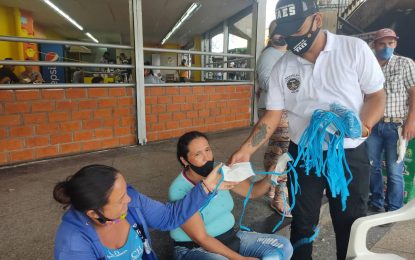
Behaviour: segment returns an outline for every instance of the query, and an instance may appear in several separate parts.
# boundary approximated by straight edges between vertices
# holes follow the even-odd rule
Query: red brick
[[[82,120],[91,119],[92,117],[92,111],[88,111],[82,110],[84,111],[72,111],[72,120]]]
[[[7,132],[5,128],[0,128],[0,140],[4,138],[6,138],[7,134]]]
[[[186,117],[189,119],[193,118],[197,118],[198,116],[198,115],[197,111],[190,111],[186,113]]]
[[[3,164],[7,163],[8,162],[7,153],[0,153],[0,165]]]
[[[156,133],[147,133],[147,141],[153,141],[158,140],[158,134]]]
[[[75,132],[74,134],[74,138],[73,136],[74,141],[81,141],[90,140],[94,138],[94,134],[93,131],[83,131],[81,132]]]
[[[49,134],[59,132],[59,125],[56,123],[52,123],[50,124],[44,124],[36,126],[36,134],[39,135]]]
[[[172,113],[161,113],[163,114],[159,114],[159,121],[162,122],[168,121],[172,119]]]
[[[209,98],[209,96],[207,95],[198,95],[197,97],[196,95],[197,101],[197,102],[201,103],[208,102]]]
[[[180,92],[179,88],[177,87],[166,87],[165,94],[168,95],[178,95]]]
[[[170,104],[172,105],[167,105],[166,110],[167,108],[167,112],[173,112],[180,111],[181,107],[180,104]]]
[[[193,105],[193,109],[196,110],[200,110],[206,108],[206,104],[204,103],[194,103]]]
[[[108,99],[102,99],[98,101],[98,106],[101,108],[110,107],[114,107],[116,104],[116,100],[115,98],[112,98]]]
[[[192,104],[181,104],[181,110],[184,111],[189,111],[193,110],[193,108]]]
[[[166,122],[166,129],[174,129],[179,128],[179,122],[177,121],[169,121],[171,122]]]
[[[226,92],[229,93],[234,93],[236,88],[234,87],[236,86],[226,86],[225,89],[226,87]]]
[[[176,104],[179,103],[185,103],[186,99],[186,96],[173,96],[172,99],[172,103]]]
[[[131,109],[128,107],[124,107],[120,108],[115,108],[114,111],[114,116],[127,116],[131,115]]]
[[[133,90],[136,90],[132,87],[128,87],[127,89],[126,87],[126,92],[127,94],[125,95],[129,96],[135,96],[135,91]],[[133,94],[134,92],[134,95]]]
[[[0,90],[0,101],[14,101],[14,90]]]
[[[119,126],[120,124],[120,118],[112,118],[108,119],[104,119],[102,123],[102,127],[110,127]]]
[[[63,89],[48,89],[44,90],[41,90],[41,92],[42,98],[47,99],[63,99],[65,93]]]
[[[50,140],[52,145],[66,143],[68,143],[72,141],[72,133],[61,133],[57,134],[51,135]]]
[[[50,114],[49,112],[48,118],[49,122],[63,122],[68,121],[70,117],[68,116],[70,115],[69,112],[51,112]]]
[[[186,118],[186,114],[183,112],[177,112],[173,114],[173,119],[176,120],[181,120]]]
[[[94,141],[90,141],[82,143],[82,147],[83,151],[89,151],[98,150],[102,148],[102,145],[100,140],[96,140]]]
[[[10,136],[13,137],[23,137],[32,136],[33,134],[33,127],[27,126],[24,126],[20,127],[16,127],[10,128]]]
[[[153,104],[157,104],[157,97],[155,96],[149,96],[145,97],[145,103],[149,105]]]
[[[134,117],[122,117],[121,120],[121,126],[135,126],[136,118]]]
[[[204,93],[208,94],[209,93],[214,93],[216,88],[215,86],[206,86],[205,89]]]
[[[121,97],[123,98],[118,98],[118,106],[131,106],[135,104],[134,99],[131,97]]]
[[[32,112],[44,112],[53,111],[54,109],[54,103],[53,103],[49,101],[43,101],[39,102],[36,102],[32,103]]]
[[[108,118],[112,117],[112,110],[110,109],[100,109],[93,111],[94,114],[94,118],[97,119],[104,118]]]
[[[82,98],[86,97],[86,90],[83,88],[73,88],[71,89],[67,89],[66,92],[66,97],[69,98]]]
[[[36,158],[42,158],[54,156],[58,155],[58,151],[57,146],[47,146],[49,147],[44,147],[38,148],[34,151],[36,151]]]
[[[131,134],[131,128],[129,127],[116,127],[114,130],[114,135],[117,136],[122,136]]]
[[[130,135],[132,136],[120,137],[119,140],[119,144],[122,145],[134,145],[138,143],[137,140],[136,136],[134,135]]]
[[[84,121],[82,123],[82,128],[85,129],[94,129],[98,128],[102,126],[102,120],[98,119],[94,119],[90,120]]]
[[[157,99],[158,104],[168,104],[172,102],[172,97],[168,96],[159,96]]]
[[[79,143],[69,143],[67,144],[61,144],[60,147],[60,152],[63,153],[76,153],[81,151],[81,144]]]
[[[192,90],[193,94],[203,94],[204,92],[204,87],[202,86],[194,86]]]
[[[28,103],[6,103],[5,106],[5,112],[8,114],[22,113],[29,112],[30,108],[30,104]]]
[[[26,125],[29,124],[34,124],[32,123],[38,124],[46,122],[46,114],[44,113],[34,113],[30,114],[24,114],[23,116],[23,120]]]
[[[78,108],[78,103],[76,101],[72,101],[68,100],[70,101],[57,101],[56,104],[56,109],[57,111],[68,110],[77,110]]]
[[[104,97],[108,96],[108,89],[106,88],[89,88],[88,91],[88,97]]]
[[[161,131],[165,129],[164,124],[165,123],[157,123],[153,124],[150,124],[149,127],[150,131]]]
[[[102,148],[107,149],[105,148],[110,148],[119,146],[119,140],[117,139],[109,139],[105,140],[102,140],[101,142]]]
[[[157,115],[147,115],[146,118],[146,122],[149,123],[154,123],[158,122],[158,118]]]
[[[22,150],[13,152],[10,153],[10,161],[15,162],[22,161],[33,160],[34,158],[34,149],[24,149],[26,150]]]
[[[186,96],[186,103],[193,103],[197,102],[197,97],[192,95],[193,96]]]
[[[9,115],[7,116],[0,116],[0,127],[3,126],[16,126],[21,124],[20,115]]]
[[[0,152],[5,152],[9,151],[16,150],[23,148],[23,140],[21,139],[6,139],[4,140],[0,140]]]
[[[189,119],[185,119],[180,121],[180,126],[181,128],[190,127],[192,125],[192,121]]]
[[[200,118],[194,118],[192,121],[193,126],[197,126],[204,125],[205,121],[202,117],[202,119]]]
[[[124,88],[110,88],[108,91],[108,96],[114,97],[117,96],[125,96],[126,94],[126,89]]]
[[[181,87],[180,90],[180,95],[192,94],[193,90],[192,92],[192,87]]]
[[[218,86],[215,90],[216,93],[221,93],[226,91],[226,87],[224,86]]]
[[[150,95],[153,96],[157,96],[164,95],[165,93],[165,87],[151,87],[150,90]]]
[[[40,90],[16,90],[15,94],[16,96],[16,100],[20,101],[21,100],[35,100],[40,98],[39,91]]]
[[[61,132],[71,132],[76,131],[81,129],[81,122],[79,121],[67,121],[69,122],[64,122],[60,123],[60,128]]]
[[[98,138],[108,138],[113,137],[113,133],[112,129],[96,129],[95,132],[95,137]]]
[[[49,137],[47,136],[38,136],[34,137],[26,139],[26,144],[28,148],[34,147],[43,146],[49,145]]]
[[[208,117],[210,114],[208,109],[206,109],[198,111],[199,118],[200,117]]]
[[[93,109],[97,108],[97,102],[98,101],[94,100],[88,99],[90,100],[81,100],[79,101],[79,105],[78,105],[80,110],[87,109]]]

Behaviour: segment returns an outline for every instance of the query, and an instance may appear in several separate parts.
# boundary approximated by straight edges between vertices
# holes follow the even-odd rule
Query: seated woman
[[[235,218],[232,213],[234,203],[229,191],[219,191],[215,197],[199,212],[195,213],[182,227],[169,232],[175,242],[174,255],[175,259],[180,260],[195,259],[199,260],[210,259],[290,259],[293,249],[288,239],[274,234],[263,234],[254,232],[234,231]],[[194,186],[204,181],[207,175],[213,168],[213,154],[206,135],[195,131],[187,133],[180,137],[177,146],[177,158],[184,168],[177,178],[172,183],[169,190],[169,200],[176,201],[186,196]],[[250,198],[260,197],[268,191],[270,186],[270,175],[255,183]],[[250,181],[245,180],[231,190],[244,197],[249,193]]]
[[[151,247],[151,241],[149,235],[149,227],[161,230],[170,230],[181,225],[201,207],[207,200],[209,196],[209,190],[213,189],[220,179],[220,174],[217,173],[218,167],[201,183],[195,187],[181,200],[174,203],[164,204],[146,197],[127,184],[123,176],[114,168],[103,165],[90,165],[81,169],[74,175],[69,177],[64,181],[57,183],[53,192],[54,199],[66,206],[71,206],[64,216],[56,234],[54,256],[55,260],[110,259],[157,259]],[[234,183],[227,182],[221,188],[232,188]]]

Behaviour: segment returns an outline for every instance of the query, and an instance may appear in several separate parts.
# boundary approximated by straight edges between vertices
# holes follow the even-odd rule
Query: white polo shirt
[[[266,110],[280,110],[284,109],[288,110],[289,129],[291,141],[298,143],[311,118],[312,113],[317,109],[328,109],[330,103],[335,103],[345,106],[359,115],[364,101],[364,94],[370,94],[383,89],[384,76],[377,60],[366,42],[354,37],[336,35],[324,30],[327,36],[326,45],[314,64],[290,52],[283,56],[274,67],[271,73],[269,88],[266,100]],[[354,148],[361,144],[364,140],[345,138],[344,148]]]

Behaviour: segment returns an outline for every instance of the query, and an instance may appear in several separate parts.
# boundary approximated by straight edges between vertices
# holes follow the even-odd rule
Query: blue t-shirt
[[[124,246],[118,249],[110,249],[106,247],[105,248],[105,254],[107,259],[116,260],[138,260],[142,259],[142,257],[144,250],[144,246],[143,242],[141,238],[135,230],[130,225],[130,228],[128,236],[127,241]]]
[[[235,219],[231,211],[234,207],[234,203],[229,191],[219,191],[218,193],[201,212],[202,217],[205,224],[205,228],[208,234],[213,237],[220,235],[224,233],[233,227],[235,223]],[[169,190],[169,200],[174,201],[182,199],[195,185],[181,173],[171,184]],[[170,231],[170,235],[173,240],[180,242],[187,242],[193,240],[180,228]]]

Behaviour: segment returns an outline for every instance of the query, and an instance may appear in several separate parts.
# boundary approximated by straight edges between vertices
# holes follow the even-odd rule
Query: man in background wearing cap
[[[285,40],[282,36],[274,33],[276,26],[276,21],[274,20],[270,23],[269,30],[269,40],[267,45],[259,57],[257,63],[256,70],[258,82],[258,88],[256,92],[258,112],[258,118],[262,117],[266,111],[265,100],[268,89],[271,71],[274,66],[281,57],[285,54],[287,47]],[[288,127],[288,121],[286,112],[283,112],[278,128],[270,137],[267,149],[264,155],[264,169],[267,171],[274,171],[275,167],[280,156],[288,151],[289,142]],[[281,215],[285,215],[285,217],[292,217],[289,211],[290,206],[286,201],[288,198],[288,190],[286,186],[286,175],[279,177],[279,182],[277,187],[272,186],[269,193],[269,197],[272,199],[270,206]]]
[[[317,109],[328,109],[329,104],[336,103],[346,107],[359,115],[361,120],[363,137],[368,137],[371,128],[384,116],[385,94],[383,89],[384,77],[380,67],[373,53],[364,41],[352,37],[335,35],[327,31],[321,31],[322,17],[315,2],[311,0],[280,0],[276,8],[277,34],[285,36],[289,51],[279,61],[272,70],[266,104],[267,111],[256,125],[248,138],[229,160],[230,165],[237,162],[249,161],[250,157],[271,135],[279,123],[282,110],[288,110],[290,144],[289,151],[293,158],[297,157],[299,140],[309,123],[312,113]],[[303,168],[297,166],[298,180],[301,191],[296,196],[295,205],[292,212],[293,218],[291,225],[291,242],[296,248],[292,259],[311,260],[312,252],[312,243],[301,243],[302,239],[312,237],[319,220],[320,207],[324,189],[328,197],[332,221],[336,237],[337,259],[345,259],[352,222],[358,218],[366,215],[369,190],[369,163],[365,140],[345,138],[344,145],[347,162],[353,175],[353,179],[348,187],[350,194],[347,198],[346,211],[342,211],[340,197],[333,198],[325,178],[318,177],[314,174],[306,175]]]
[[[398,38],[392,29],[385,28],[376,32],[374,42],[374,47],[378,61],[382,69],[386,80],[384,86],[387,97],[386,107],[383,118],[379,123],[375,125],[370,136],[367,141],[371,165],[370,170],[370,189],[371,193],[369,205],[369,212],[376,213],[387,211],[397,210],[403,206],[404,179],[403,177],[404,165],[403,161],[397,162],[398,157],[397,152],[398,130],[400,127],[402,131],[401,137],[409,141],[415,136],[415,64],[411,59],[393,54],[396,47]],[[383,177],[381,170],[381,155],[384,150],[385,154],[387,175],[387,186],[386,199],[384,193]]]

